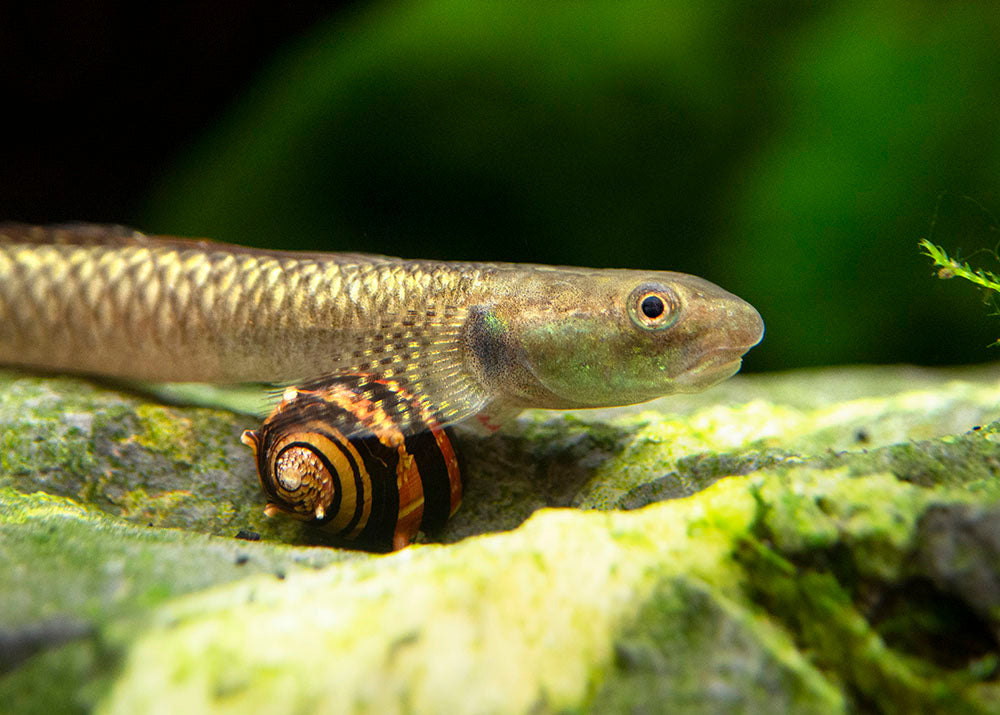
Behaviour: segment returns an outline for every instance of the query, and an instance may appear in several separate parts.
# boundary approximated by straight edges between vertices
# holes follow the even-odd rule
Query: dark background
[[[998,243],[992,214],[1000,211],[1000,10],[993,2],[666,2],[662,0],[499,2],[420,0],[405,2],[172,3],[160,6],[105,1],[0,4],[0,106],[5,126],[0,155],[0,218],[43,223],[76,220],[123,223],[154,232],[204,236],[262,246],[361,250],[406,256],[677,269],[702,275],[752,301],[766,318],[767,337],[745,363],[748,370],[856,362],[966,363],[996,359],[1000,322],[969,284],[937,281],[915,244],[923,235],[964,256]],[[985,251],[972,257],[977,266],[1000,269]]]

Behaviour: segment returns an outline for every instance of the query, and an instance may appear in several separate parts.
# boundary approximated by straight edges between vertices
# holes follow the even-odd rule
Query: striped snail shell
[[[245,431],[241,440],[254,450],[261,485],[269,501],[264,513],[270,516],[281,512],[299,520],[316,523],[334,534],[377,549],[405,547],[420,529],[431,534],[442,527],[460,504],[462,489],[457,459],[447,433],[423,402],[394,381],[358,376],[342,376],[300,387],[287,387],[280,402],[258,430]],[[404,416],[407,430],[399,428]]]

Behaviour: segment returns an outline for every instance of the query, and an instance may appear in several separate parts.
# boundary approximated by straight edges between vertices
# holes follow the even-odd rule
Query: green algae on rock
[[[294,540],[296,532],[283,522],[265,519],[258,506],[259,494],[252,458],[238,441],[241,428],[254,420],[218,410],[150,404],[136,395],[105,388],[83,380],[68,378],[43,378],[0,371],[0,483],[26,493],[39,490],[73,499],[137,523],[233,536],[242,529]]]
[[[720,385],[716,394],[684,396],[631,409],[572,414],[532,412],[492,437],[458,436],[467,478],[466,501],[443,536],[448,545],[416,546],[386,557],[273,544],[314,539],[298,525],[265,523],[249,453],[235,442],[248,418],[213,409],[166,407],[80,381],[2,374],[0,391],[0,643],[15,655],[0,671],[0,700],[22,710],[69,709],[129,712],[145,709],[262,712],[389,710],[478,712],[686,710],[706,712],[779,709],[801,712],[995,711],[1000,705],[1000,421],[1000,385],[994,368],[963,371],[858,368],[751,377]],[[231,538],[241,529],[262,535],[256,543]]]
[[[974,712],[991,704],[996,641],[988,632],[972,645],[948,640],[952,658],[921,659],[906,645],[883,638],[873,590],[886,583],[884,567],[864,565],[880,527],[890,523],[895,534],[883,547],[887,561],[905,565],[918,549],[918,523],[933,505],[968,503],[964,492],[944,489],[918,497],[925,490],[877,475],[851,478],[841,471],[814,474],[811,494],[798,492],[803,473],[791,472],[726,480],[692,498],[667,502],[629,513],[542,511],[514,532],[475,539],[450,547],[418,547],[401,555],[291,576],[283,582],[253,579],[178,600],[158,614],[159,622],[131,647],[123,675],[109,694],[110,713],[149,709],[164,689],[175,689],[174,709],[248,708],[265,702],[270,711],[392,711],[402,701],[415,712],[548,712],[583,707],[619,711],[659,705],[709,711],[781,707],[797,712],[848,711],[851,697],[876,703],[886,713],[950,707]],[[806,520],[794,514],[804,500],[836,505],[830,521],[815,525],[816,536],[791,545],[773,538],[772,523]],[[866,480],[890,500],[882,510],[869,503]],[[942,593],[925,604],[927,613],[954,602]],[[918,616],[910,625],[911,632],[926,623]]]
[[[124,645],[147,618],[150,611],[180,595],[260,573],[276,579],[301,569],[313,569],[364,554],[326,549],[306,549],[214,537],[168,529],[138,527],[64,498],[38,492],[26,495],[7,487],[0,489],[0,701],[7,712],[44,712],[89,711],[118,668]]]

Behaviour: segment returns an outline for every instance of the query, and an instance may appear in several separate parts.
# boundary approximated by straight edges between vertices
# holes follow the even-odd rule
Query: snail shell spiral
[[[371,379],[365,376],[349,376],[284,390],[283,398],[258,431],[246,430],[241,440],[254,450],[260,482],[269,501],[265,514],[284,513],[302,521],[313,522],[339,536],[379,549],[404,547],[420,529],[431,534],[442,527],[461,502],[461,481],[456,456],[447,433],[421,401],[393,381]],[[398,427],[401,415],[407,415],[407,433]]]

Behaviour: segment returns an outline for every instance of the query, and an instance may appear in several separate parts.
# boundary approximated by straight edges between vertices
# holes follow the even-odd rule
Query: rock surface
[[[949,371],[900,368],[830,369],[738,378],[700,395],[675,397],[633,408],[577,413],[528,412],[495,436],[458,436],[466,480],[466,500],[439,540],[380,557],[343,549],[295,522],[265,519],[250,453],[237,438],[256,418],[218,409],[169,406],[82,380],[0,372],[0,703],[13,712],[340,712],[759,711],[990,712],[1000,704],[1000,368]]]

